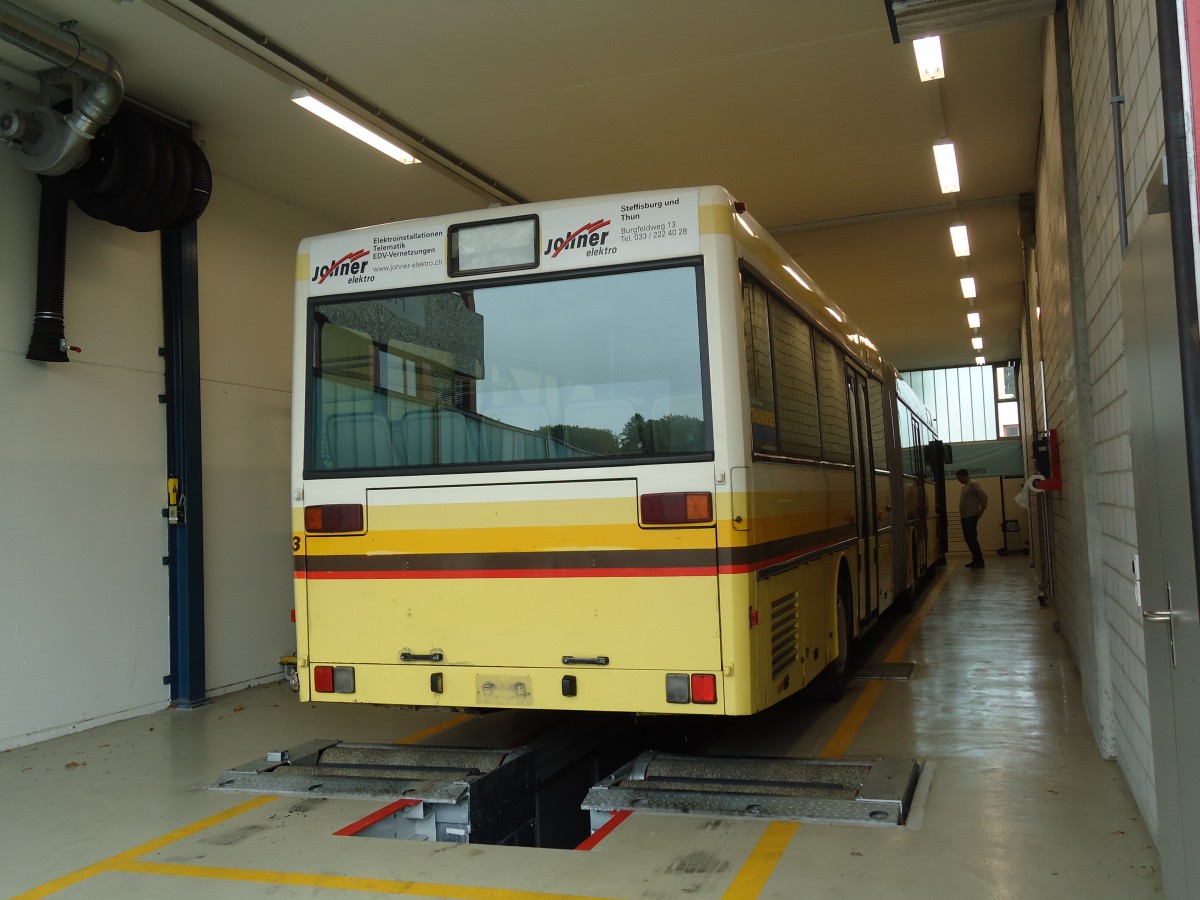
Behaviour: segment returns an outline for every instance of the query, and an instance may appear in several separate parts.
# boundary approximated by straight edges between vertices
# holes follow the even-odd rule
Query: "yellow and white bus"
[[[741,715],[759,711],[815,681],[833,697],[843,689],[849,644],[896,601],[911,598],[935,560],[934,500],[921,449],[934,437],[930,415],[863,335],[723,188],[704,187],[541,203],[402,222],[306,239],[299,247],[295,329],[293,464],[295,603],[300,699],[473,709],[506,707]]]

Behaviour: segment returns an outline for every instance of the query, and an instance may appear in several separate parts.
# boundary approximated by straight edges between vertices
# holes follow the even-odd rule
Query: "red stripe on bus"
[[[709,567],[647,569],[641,568],[536,569],[446,570],[408,570],[296,571],[296,578],[312,580],[336,580],[340,579],[363,580],[375,579],[396,580],[482,579],[497,578],[570,578],[714,576],[718,574],[717,566]]]
[[[577,850],[585,851],[593,849],[596,845],[615,829],[632,814],[632,810],[621,810],[613,813],[610,819],[606,822],[589,837],[577,846]]]

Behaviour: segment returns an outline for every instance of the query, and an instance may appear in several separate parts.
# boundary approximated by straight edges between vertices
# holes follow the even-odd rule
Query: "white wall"
[[[1117,286],[1121,257],[1115,163],[1104,3],[1068,2],[1072,97],[1058,97],[1050,31],[1045,76],[1045,123],[1038,174],[1037,247],[1030,260],[1031,301],[1041,305],[1040,322],[1033,316],[1031,372],[1046,360],[1046,411],[1050,427],[1057,429],[1063,453],[1063,489],[1051,496],[1055,608],[1065,638],[1080,668],[1086,710],[1101,753],[1117,760],[1152,831],[1157,827],[1143,634],[1135,603],[1131,561],[1137,552],[1129,426],[1130,403],[1152,403],[1151,398],[1129,396],[1126,385],[1121,300]],[[1131,234],[1145,217],[1145,187],[1164,146],[1153,4],[1147,0],[1117,2],[1118,64],[1121,93],[1128,99],[1122,111],[1127,208]],[[1069,237],[1070,181],[1077,191],[1079,241],[1073,249]],[[1076,127],[1073,134],[1059,135],[1059,99],[1069,103]],[[1064,172],[1064,160],[1073,148],[1078,173]],[[1040,392],[1034,384],[1035,420],[1041,421]],[[1070,266],[1072,248],[1077,254],[1074,271]]]
[[[72,207],[69,229],[66,310],[68,340],[84,349],[64,365],[25,360],[33,315],[39,182],[0,147],[0,468],[0,750],[168,705],[169,650],[165,507],[165,411],[158,398],[164,389],[159,238],[91,220]],[[291,602],[287,448],[294,251],[299,238],[338,227],[219,177],[199,229],[205,503],[207,686],[214,691],[279,675],[278,656],[295,648],[288,615]]]
[[[279,656],[295,652],[295,632],[289,616],[293,604],[290,487],[291,334],[296,245],[303,236],[337,230],[336,226],[229,181],[217,179],[211,204],[200,222],[200,309],[205,523],[206,683],[210,692],[228,689],[280,674]]]
[[[6,152],[0,153],[0,193],[5,199],[0,228],[0,573],[0,747],[9,747],[80,723],[88,724],[164,705],[169,694],[162,678],[168,671],[165,541],[161,511],[165,442],[164,415],[157,397],[163,390],[157,237],[112,228],[73,211],[69,221],[66,316],[68,340],[84,349],[68,363],[49,364],[25,360],[33,319],[39,183]]]

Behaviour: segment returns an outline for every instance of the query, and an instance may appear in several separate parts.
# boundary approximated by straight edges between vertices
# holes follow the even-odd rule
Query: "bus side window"
[[[815,335],[816,343],[823,458],[829,462],[851,463],[850,419],[843,358],[841,353],[820,333]]]
[[[749,392],[753,447],[755,451],[775,452],[778,448],[778,439],[771,351],[770,328],[768,314],[768,296],[764,288],[747,275],[743,274],[743,300],[744,334]]]

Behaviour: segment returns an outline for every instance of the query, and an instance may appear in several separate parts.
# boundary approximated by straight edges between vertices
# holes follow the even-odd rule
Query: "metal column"
[[[166,388],[163,398],[167,415],[167,463],[169,487],[168,565],[169,569],[171,699],[176,708],[190,709],[205,703],[204,594],[202,476],[197,228],[195,223],[161,233],[165,370]]]

